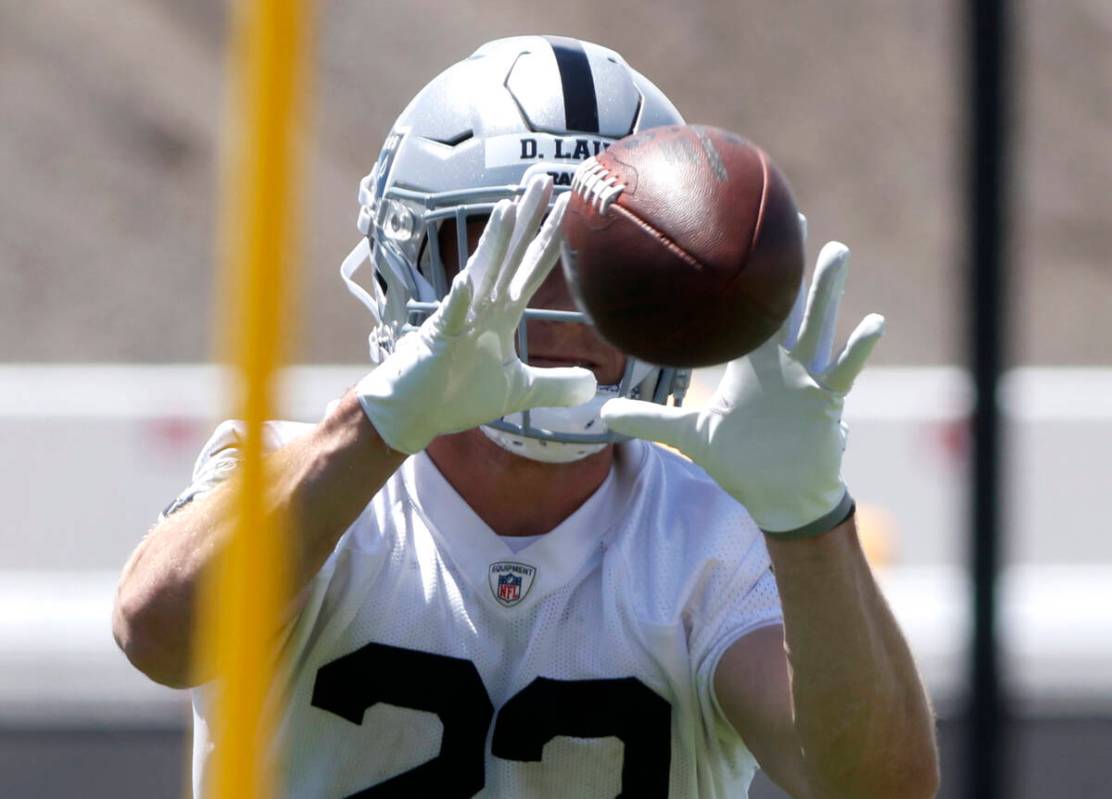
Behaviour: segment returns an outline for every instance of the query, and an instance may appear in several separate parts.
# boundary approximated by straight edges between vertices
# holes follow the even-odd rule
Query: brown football
[[[738,135],[713,127],[679,125],[649,129],[619,141],[584,164],[576,174],[564,222],[563,269],[575,299],[603,337],[630,355],[663,367],[700,367],[729,361],[755,349],[775,332],[790,312],[798,291],[804,267],[803,235],[797,208],[785,178],[760,148]]]

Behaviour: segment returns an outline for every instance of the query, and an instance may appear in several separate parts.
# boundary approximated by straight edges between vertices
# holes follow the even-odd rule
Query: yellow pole
[[[236,7],[230,62],[232,86],[228,169],[224,173],[222,234],[225,300],[222,343],[234,366],[236,416],[245,422],[235,533],[203,598],[198,635],[204,672],[216,674],[217,701],[211,726],[216,748],[207,786],[211,795],[223,799],[262,799],[276,794],[276,778],[263,767],[274,729],[266,706],[275,689],[274,631],[289,592],[282,522],[265,507],[266,468],[262,447],[262,423],[272,417],[274,378],[284,353],[284,331],[290,328],[287,284],[297,243],[293,234],[298,111],[303,87],[302,68],[309,16],[303,0],[241,0]]]

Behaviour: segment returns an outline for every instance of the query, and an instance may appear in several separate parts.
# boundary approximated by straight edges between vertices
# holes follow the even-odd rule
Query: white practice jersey
[[[713,673],[724,648],[748,632],[783,620],[763,538],[746,512],[697,467],[657,446],[635,441],[619,446],[615,468],[597,493],[558,527],[516,553],[481,521],[423,453],[409,458],[349,528],[303,595],[304,607],[283,638],[291,685],[282,696],[275,750],[286,797],[639,797],[745,797],[757,763],[722,714],[713,695]],[[212,487],[235,469],[238,442],[235,425],[224,423],[205,447],[181,503]],[[200,798],[213,746],[208,727],[212,689],[195,689],[194,781]],[[311,426],[278,421],[267,426],[268,445],[281,446]]]

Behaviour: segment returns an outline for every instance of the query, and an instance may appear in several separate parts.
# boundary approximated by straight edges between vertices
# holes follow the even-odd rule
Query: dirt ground
[[[814,0],[564,1],[558,4],[502,4],[486,1],[365,3],[330,1],[317,3],[310,156],[302,194],[304,257],[293,358],[317,363],[363,360],[366,319],[337,278],[338,263],[355,241],[355,191],[398,111],[427,80],[489,39],[522,32],[566,33],[610,45],[661,86],[690,120],[730,127],[765,145],[789,176],[811,223],[812,253],[828,238],[840,238],[855,251],[843,322],[848,326],[870,309],[887,314],[890,331],[875,360],[889,365],[963,362],[964,318],[964,4],[871,0],[831,3]],[[0,361],[205,361],[213,350],[214,263],[219,139],[224,108],[225,4],[222,0],[87,0],[0,1],[0,337]],[[1112,315],[1108,186],[1112,184],[1112,5],[1105,0],[1023,0],[1017,8],[1010,295],[1013,362],[1107,364]]]

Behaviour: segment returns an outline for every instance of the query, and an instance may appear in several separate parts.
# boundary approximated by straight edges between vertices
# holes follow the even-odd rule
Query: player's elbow
[[[905,746],[901,747],[903,754],[899,761],[894,777],[899,784],[897,792],[887,795],[906,797],[910,799],[933,799],[940,790],[941,779],[938,749],[932,715],[928,712],[916,732],[905,741]]]
[[[927,799],[932,799],[939,793],[941,786],[941,776],[937,745],[933,742],[918,765],[916,771],[916,784],[917,792],[911,795]]]
[[[804,795],[811,799],[879,799],[935,799],[940,788],[940,777],[937,770],[931,771],[917,767],[914,772],[910,771],[893,780],[885,780],[879,784],[843,786],[812,786],[811,790]]]
[[[915,795],[930,799],[934,799],[939,793],[941,786],[941,776],[938,761],[936,756],[933,761],[929,770],[923,777],[922,781],[919,786],[919,792]]]
[[[192,678],[191,659],[187,638],[172,629],[182,624],[172,624],[154,607],[150,599],[122,584],[118,589],[112,616],[112,631],[116,643],[132,665],[153,681],[172,688],[190,688],[201,681]]]
[[[841,760],[841,766],[825,773],[820,770],[813,772],[808,792],[804,794],[809,799],[868,799],[932,799],[939,793],[941,780],[937,750],[933,740],[912,743],[907,741],[896,751],[887,748],[882,758],[872,761],[868,758],[859,759],[855,764],[852,758]]]
[[[908,767],[904,773],[888,788],[876,796],[893,797],[898,796],[907,799],[935,799],[940,789],[940,774],[936,757],[927,758]]]
[[[897,767],[889,770],[882,781],[869,796],[874,796],[878,799],[893,797],[904,799],[933,799],[939,793],[941,778],[936,746],[926,745],[917,748],[909,747],[907,755]],[[863,795],[859,793],[851,793],[856,798]]]
[[[899,796],[908,799],[935,799],[940,789],[940,775],[936,759],[934,762],[918,764],[905,775],[893,792],[888,792],[883,795],[889,797]]]

